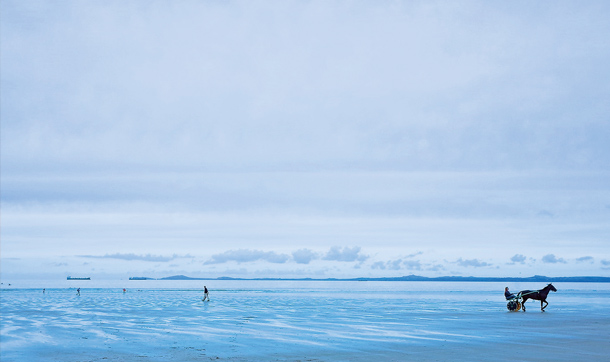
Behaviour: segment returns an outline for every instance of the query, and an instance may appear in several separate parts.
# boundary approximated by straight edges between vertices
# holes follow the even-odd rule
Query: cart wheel
[[[516,301],[512,300],[507,303],[507,309],[510,311],[515,311],[519,310],[521,304]]]
[[[517,306],[516,311],[519,311],[521,308],[521,303],[517,301],[516,304],[517,302]]]

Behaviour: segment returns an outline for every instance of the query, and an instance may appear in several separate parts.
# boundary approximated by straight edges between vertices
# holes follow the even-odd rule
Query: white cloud
[[[308,264],[313,260],[317,259],[319,257],[318,253],[311,251],[313,250],[307,249],[300,249],[292,253],[293,259],[296,263],[301,264]]]
[[[360,254],[361,248],[359,247],[346,247],[342,248],[337,246],[333,246],[326,254],[323,258],[325,260],[347,262],[362,261],[367,260],[368,256]]]
[[[386,268],[386,262],[380,261],[378,261],[371,264],[371,269],[376,269],[385,270]]]
[[[591,256],[582,256],[584,257],[577,258],[576,261],[580,263],[583,262],[592,263],[594,262],[594,258]]]
[[[420,261],[414,260],[407,260],[403,262],[404,267],[409,270],[422,270],[422,264]]]
[[[562,258],[558,258],[553,254],[548,254],[544,256],[541,259],[543,263],[548,263],[552,264],[561,263],[568,263]]]
[[[241,249],[237,250],[230,250],[223,253],[214,255],[203,264],[216,264],[225,263],[233,261],[239,263],[243,263],[252,262],[260,260],[266,261],[272,263],[284,263],[289,260],[289,256],[285,254],[281,254],[271,251],[250,250],[246,249]]]
[[[435,264],[433,265],[427,266],[425,270],[428,271],[436,272],[445,271],[446,269],[446,267],[444,265],[440,264]]]
[[[486,262],[481,261],[477,259],[465,259],[459,258],[455,263],[463,267],[472,267],[476,268],[483,267],[488,267],[492,265]]]
[[[513,264],[515,263],[524,264],[527,258],[524,255],[520,254],[516,254],[510,259]]]
[[[396,260],[385,261],[387,262],[379,261],[375,262],[371,265],[371,269],[375,269],[395,271],[400,270],[415,270],[419,271],[423,270],[422,262],[417,260],[412,260],[394,259]]]

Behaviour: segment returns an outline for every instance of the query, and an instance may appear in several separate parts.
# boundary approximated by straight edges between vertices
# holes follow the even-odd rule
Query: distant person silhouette
[[[209,294],[208,290],[206,286],[204,286],[204,296],[202,300],[202,301],[206,301],[207,298],[207,301],[211,300],[209,298]]]
[[[77,291],[77,295],[80,296],[80,288],[78,288]]]

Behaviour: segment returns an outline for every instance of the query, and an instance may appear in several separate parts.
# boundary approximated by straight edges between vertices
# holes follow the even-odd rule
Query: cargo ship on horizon
[[[91,278],[89,277],[73,277],[69,276],[68,275],[67,280],[91,280]]]

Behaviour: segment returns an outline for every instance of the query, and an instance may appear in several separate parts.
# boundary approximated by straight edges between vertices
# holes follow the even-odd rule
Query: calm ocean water
[[[555,283],[558,292],[550,295],[547,313],[540,313],[540,302],[528,301],[528,313],[508,313],[502,291],[506,285],[513,291],[542,288],[546,284],[532,283],[282,281],[152,281],[24,281],[1,286],[1,361],[34,360],[71,361],[112,359],[127,360],[136,356],[141,360],[196,360],[201,357],[249,360],[256,357],[307,355],[313,351],[323,355],[380,355],[453,345],[521,344],[542,334],[546,340],[555,341],[601,338],[600,343],[608,342],[608,337],[587,335],[587,330],[564,330],[566,319],[576,324],[581,319],[602,323],[598,328],[610,336],[610,283]],[[211,302],[202,302],[204,284],[210,291]],[[511,333],[511,328],[517,326],[525,332]],[[549,332],[548,325],[557,327]],[[80,287],[80,297],[75,291]]]

